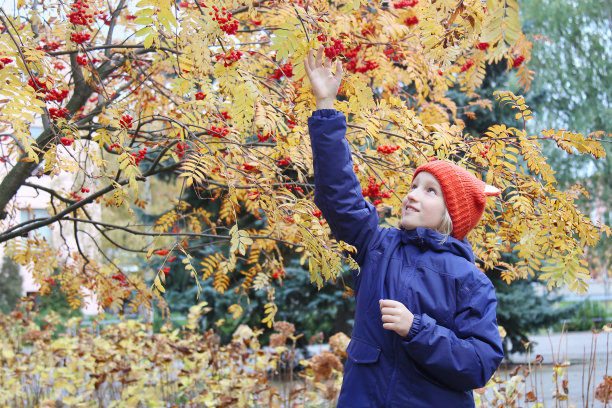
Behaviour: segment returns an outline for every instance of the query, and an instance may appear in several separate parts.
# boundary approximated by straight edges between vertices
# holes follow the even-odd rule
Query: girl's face
[[[441,224],[446,211],[446,207],[442,190],[440,185],[436,178],[430,173],[423,171],[418,173],[413,180],[410,192],[405,197],[402,201],[402,216],[400,224],[404,229],[411,230],[419,227],[423,227],[437,230]]]

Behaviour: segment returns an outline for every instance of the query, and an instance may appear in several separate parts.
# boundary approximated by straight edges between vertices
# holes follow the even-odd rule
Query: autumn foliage
[[[354,266],[342,242],[335,242],[313,201],[312,160],[306,122],[315,104],[301,63],[309,48],[324,47],[327,57],[340,58],[348,69],[336,107],[347,115],[355,168],[366,198],[375,203],[386,225],[395,225],[413,168],[437,157],[458,162],[503,191],[500,200],[491,201],[482,223],[469,236],[483,271],[498,270],[507,282],[535,275],[554,286],[567,285],[573,290],[584,291],[589,274],[583,248],[597,244],[600,234],[609,230],[578,211],[573,200],[587,192],[579,185],[562,192],[541,150],[540,139],[551,139],[568,152],[602,157],[605,153],[596,136],[551,129],[530,135],[525,124],[533,115],[521,96],[502,89],[492,95],[478,94],[488,64],[504,61],[526,91],[535,75],[529,68],[531,41],[521,32],[517,2],[468,0],[367,2],[287,1],[85,1],[71,3],[27,1],[16,10],[0,12],[2,163],[6,173],[0,185],[1,241],[15,260],[31,269],[44,294],[51,278],[60,283],[75,308],[81,304],[85,288],[94,293],[101,306],[118,308],[129,300],[129,311],[162,296],[169,264],[181,262],[199,287],[209,281],[220,294],[231,289],[247,298],[256,290],[267,293],[264,323],[272,327],[276,311],[275,288],[285,278],[281,246],[288,246],[301,255],[316,286],[337,278],[346,264]],[[49,224],[68,226],[76,242],[108,240],[108,232],[118,228],[133,234],[136,241],[148,236],[147,259],[158,259],[164,266],[124,275],[121,264],[73,245],[67,261],[58,262],[54,249],[30,231]],[[94,210],[97,206],[149,208],[142,194],[142,183],[163,173],[175,176],[184,189],[194,189],[204,202],[222,200],[218,216],[175,197],[173,209],[162,214],[153,225],[136,228],[137,220],[101,220]],[[50,194],[48,218],[21,223],[13,200],[18,189],[25,184]],[[521,125],[495,124],[483,134],[469,134],[463,119],[502,103],[514,112]],[[203,237],[227,241],[227,250],[200,258],[189,246]],[[71,173],[74,184],[68,189],[51,189],[49,180]],[[245,213],[265,222],[261,228],[247,228],[237,221]],[[459,106],[449,95],[450,89],[462,93],[466,102]],[[514,253],[519,261],[512,264],[501,261],[501,253]],[[29,132],[39,117],[44,129],[39,136]],[[237,303],[228,310],[237,318],[243,312],[243,305]]]

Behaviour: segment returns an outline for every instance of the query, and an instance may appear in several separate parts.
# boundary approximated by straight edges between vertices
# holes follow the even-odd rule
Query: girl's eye
[[[437,194],[436,190],[433,188],[429,188],[428,191],[430,193]]]

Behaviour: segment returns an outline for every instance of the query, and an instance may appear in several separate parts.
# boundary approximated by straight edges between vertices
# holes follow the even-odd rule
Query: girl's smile
[[[446,207],[441,186],[435,177],[430,173],[422,171],[414,179],[410,191],[402,201],[402,216],[400,224],[402,228],[409,230],[419,227],[423,227],[437,230],[441,224],[446,211]]]

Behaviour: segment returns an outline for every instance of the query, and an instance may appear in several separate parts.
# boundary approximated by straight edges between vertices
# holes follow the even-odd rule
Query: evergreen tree
[[[21,296],[22,286],[22,278],[19,272],[19,266],[13,262],[11,258],[5,254],[2,261],[2,265],[0,269],[0,313],[8,313],[13,310]]]

